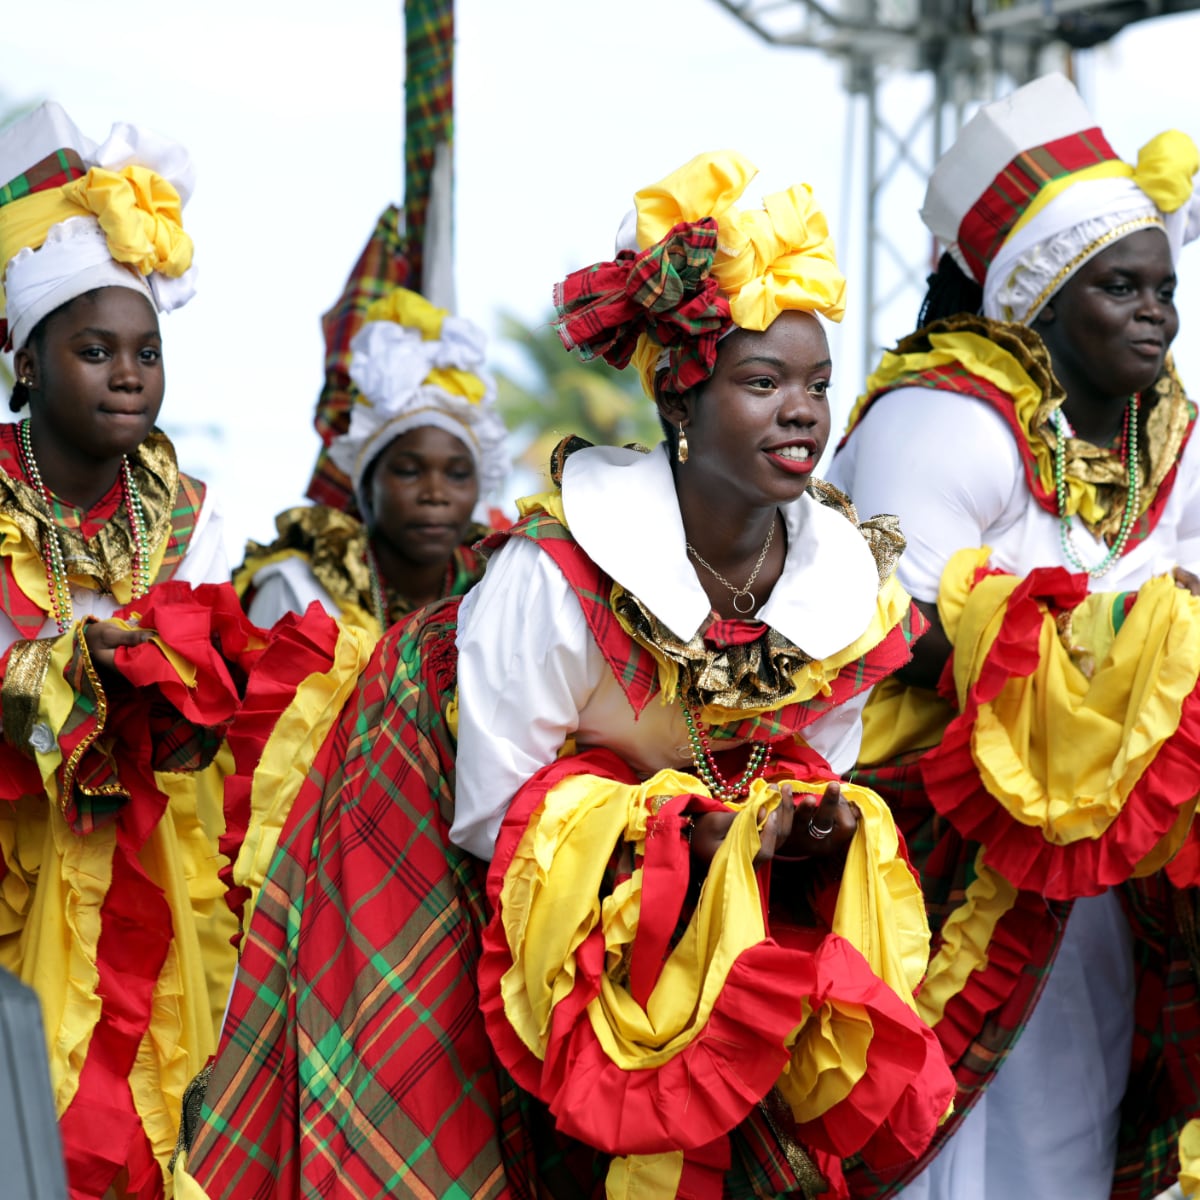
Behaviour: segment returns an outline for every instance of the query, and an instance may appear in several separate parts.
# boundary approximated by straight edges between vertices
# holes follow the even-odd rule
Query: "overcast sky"
[[[246,537],[270,538],[273,513],[299,500],[317,449],[310,417],[323,378],[319,314],[333,302],[379,211],[402,198],[403,38],[401,0],[166,3],[156,0],[41,0],[9,4],[4,23],[2,93],[9,104],[56,98],[88,135],[100,141],[114,119],[144,123],[188,145],[197,166],[197,188],[185,214],[201,270],[200,293],[187,307],[163,319],[168,384],[163,423],[178,438],[184,467],[206,478],[222,498],[235,560]],[[826,207],[850,286],[848,321],[833,336],[835,398],[844,412],[861,384],[861,118],[845,99],[839,66],[814,53],[767,47],[712,0],[458,0],[456,97],[457,285],[460,312],[491,330],[503,309],[532,322],[546,317],[551,285],[569,270],[610,254],[616,227],[634,192],[703,150],[735,147],[759,166],[762,191],[809,181]],[[1081,86],[1112,143],[1127,158],[1160,129],[1175,125],[1200,139],[1200,98],[1193,81],[1200,16],[1146,22],[1080,61]],[[1190,332],[1200,321],[1200,286],[1190,287],[1187,251],[1180,294],[1183,328],[1175,351],[1186,380],[1200,371]],[[916,213],[920,188],[895,193],[888,218],[902,243],[928,250]],[[902,107],[920,102],[921,86],[903,79],[889,86],[888,104]],[[904,308],[890,337],[907,332]]]

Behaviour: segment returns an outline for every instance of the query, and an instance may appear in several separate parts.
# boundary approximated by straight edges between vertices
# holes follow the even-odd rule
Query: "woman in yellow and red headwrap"
[[[736,153],[704,155],[637,196],[636,228],[615,260],[572,274],[555,293],[563,344],[639,369],[668,435],[653,451],[563,443],[553,461],[554,489],[521,502],[522,520],[491,540],[487,574],[465,599],[446,601],[387,633],[293,813],[255,915],[199,1130],[179,1184],[187,1196],[418,1195],[491,1197],[694,1196],[844,1195],[840,1160],[856,1154],[882,1167],[919,1155],[946,1111],[952,1082],[912,999],[928,943],[919,891],[886,808],[872,793],[839,780],[859,744],[859,709],[871,684],[904,663],[922,623],[892,573],[903,542],[888,519],[860,523],[844,497],[811,477],[829,433],[830,354],[820,317],[840,318],[843,288],[823,217],[806,186],[769,196],[758,211],[735,207],[755,170]]]
[[[830,474],[857,502],[899,512],[910,547],[898,572],[934,622],[902,683],[890,679],[871,698],[859,775],[889,797],[919,861],[937,943],[919,1007],[936,1030],[959,1082],[956,1108],[917,1179],[861,1180],[864,1194],[904,1187],[917,1200],[992,1200],[1013,1196],[1154,1197],[1175,1178],[1177,1132],[1200,1105],[1200,1031],[1195,958],[1196,833],[1189,834],[1200,784],[1200,452],[1195,417],[1168,355],[1179,324],[1174,299],[1177,254],[1198,225],[1192,185],[1200,159],[1190,137],[1173,131],[1152,139],[1133,166],[1118,158],[1068,80],[1050,75],[980,109],[933,172],[922,216],[947,249],[919,329],[886,356],[870,380]]]
[[[184,1088],[211,1053],[236,962],[222,866],[238,888],[252,888],[263,868],[239,863],[241,834],[256,831],[249,853],[269,856],[271,837],[262,816],[278,824],[305,759],[303,741],[340,705],[333,655],[344,637],[327,618],[291,623],[270,640],[245,621],[228,579],[220,522],[203,483],[180,472],[170,440],[155,426],[165,390],[159,314],[183,304],[192,291],[192,247],[180,218],[192,181],[185,150],[136,126],[118,124],[100,146],[83,136],[59,107],[48,103],[0,134],[0,254],[8,338],[14,351],[16,422],[0,427],[0,963],[36,990],[42,1007],[51,1077],[72,1200],[164,1195]],[[313,696],[278,721],[308,679]],[[340,679],[354,676],[363,656],[352,652]],[[273,757],[260,753],[273,736]]]

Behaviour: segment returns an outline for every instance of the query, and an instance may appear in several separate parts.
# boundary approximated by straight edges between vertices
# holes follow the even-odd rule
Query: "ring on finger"
[[[826,838],[831,835],[834,830],[834,825],[832,821],[826,826],[820,826],[815,823],[815,818],[810,818],[807,823],[806,829],[809,836],[813,839],[818,841]]]

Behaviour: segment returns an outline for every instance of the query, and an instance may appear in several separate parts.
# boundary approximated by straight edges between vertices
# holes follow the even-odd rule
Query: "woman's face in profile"
[[[763,332],[737,330],[722,340],[713,376],[694,392],[686,427],[690,461],[679,470],[712,479],[712,487],[739,494],[752,505],[784,504],[799,497],[806,489],[830,433],[829,389],[832,368],[826,336],[818,319],[808,312],[786,311]]]

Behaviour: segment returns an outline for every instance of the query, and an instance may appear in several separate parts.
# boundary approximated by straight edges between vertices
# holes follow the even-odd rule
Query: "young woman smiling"
[[[908,667],[871,697],[858,777],[886,791],[917,855],[939,946],[921,992],[920,1009],[937,1031],[959,1082],[955,1116],[939,1134],[928,1169],[857,1181],[863,1194],[883,1193],[914,1174],[903,1195],[940,1200],[1069,1195],[1080,1200],[1153,1196],[1175,1179],[1177,1132],[1200,1103],[1200,1045],[1191,1016],[1199,997],[1189,955],[1197,856],[1190,828],[1200,781],[1198,700],[1200,593],[1200,446],[1193,435],[1195,416],[1167,356],[1177,330],[1175,257],[1197,219],[1191,191],[1199,159],[1190,138],[1171,132],[1153,140],[1132,169],[1117,159],[1069,82],[1052,75],[980,110],[933,173],[923,217],[949,251],[933,281],[920,329],[885,357],[855,411],[830,475],[860,504],[899,512],[910,546],[898,572],[934,625]]]
[[[883,804],[838,776],[855,755],[863,690],[908,659],[914,612],[891,571],[902,544],[891,521],[858,523],[845,499],[810,474],[828,436],[829,352],[818,315],[840,318],[843,288],[823,217],[804,186],[770,197],[758,212],[733,207],[755,170],[737,154],[702,156],[638,197],[637,246],[567,279],[556,292],[562,341],[625,367],[633,356],[670,436],[652,451],[564,442],[552,463],[553,489],[520,502],[522,520],[493,540],[485,579],[461,601],[445,601],[386,634],[293,816],[254,922],[188,1170],[209,1195],[298,1196],[337,1183],[370,1198],[391,1195],[394,1179],[428,1194],[591,1196],[606,1174],[611,1195],[771,1195],[804,1187],[843,1196],[840,1159],[859,1152],[877,1165],[919,1154],[945,1111],[951,1083],[932,1035],[915,1016],[909,965],[927,954],[921,898]]]
[[[300,612],[316,600],[332,615],[378,638],[384,629],[426,603],[463,593],[483,575],[484,559],[472,546],[489,531],[472,519],[481,496],[495,491],[507,472],[505,429],[494,407],[495,384],[483,370],[483,333],[471,322],[448,314],[401,287],[367,307],[350,345],[349,373],[354,399],[348,431],[331,439],[328,457],[348,478],[360,518],[328,505],[297,506],[276,517],[278,536],[269,546],[251,542],[234,580],[252,620],[268,627],[287,611]]]

